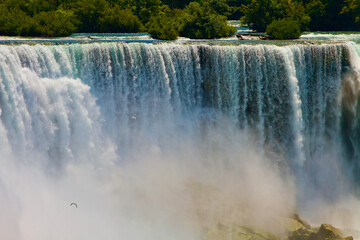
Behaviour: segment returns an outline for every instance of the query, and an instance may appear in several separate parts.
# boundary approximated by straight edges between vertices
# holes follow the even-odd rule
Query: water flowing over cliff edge
[[[360,224],[359,209],[355,210],[360,187],[360,92],[359,77],[360,62],[356,44],[291,45],[282,47],[267,45],[211,46],[207,45],[102,43],[94,44],[48,46],[42,45],[0,46],[0,209],[4,214],[0,218],[0,235],[12,239],[110,239],[122,237],[129,239],[201,239],[202,227],[209,227],[220,219],[229,218],[265,226],[272,222],[272,217],[297,211],[312,212],[345,227],[354,228]],[[198,189],[199,182],[205,185],[208,192],[219,192],[215,196]],[[77,202],[79,209],[69,208],[69,202]]]

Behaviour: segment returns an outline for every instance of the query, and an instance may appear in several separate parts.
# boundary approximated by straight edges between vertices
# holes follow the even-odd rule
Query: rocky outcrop
[[[243,225],[238,225],[234,223],[229,223],[221,222],[216,225],[208,230],[205,237],[206,240],[225,240],[229,239],[234,240],[303,240],[353,240],[352,236],[345,237],[341,230],[338,229],[329,224],[323,224],[318,228],[311,228],[310,224],[309,224],[303,220],[296,214],[291,218],[284,218],[280,220],[281,224],[284,224],[284,229],[288,230],[287,234],[280,236],[276,235],[271,232],[262,230],[262,229],[251,226]]]
[[[350,237],[344,237],[342,232],[338,229],[329,224],[322,224],[320,228],[316,229],[300,229],[289,233],[287,237],[285,238],[288,240],[353,240],[353,237],[349,236]]]

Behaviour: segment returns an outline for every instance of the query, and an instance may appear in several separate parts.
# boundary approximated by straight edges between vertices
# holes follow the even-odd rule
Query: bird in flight
[[[76,208],[78,207],[76,203],[75,204],[74,202],[70,204],[70,206],[74,205]]]

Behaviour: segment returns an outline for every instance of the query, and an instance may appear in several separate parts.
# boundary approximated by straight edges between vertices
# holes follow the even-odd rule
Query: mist
[[[97,163],[92,164],[84,159],[79,159],[76,163],[72,162],[66,163],[58,173],[47,172],[42,166],[31,166],[16,163],[11,155],[2,160],[7,169],[2,168],[1,181],[1,238],[8,239],[114,239],[119,237],[129,239],[202,239],[206,230],[221,221],[229,221],[269,228],[275,217],[291,215],[295,207],[294,188],[291,176],[285,175],[277,169],[242,138],[240,133],[232,134],[223,129],[208,130],[206,138],[199,142],[184,136],[175,146],[171,145],[160,147],[150,143],[142,145],[140,153],[132,153],[131,161],[124,159],[119,163],[117,153],[110,149],[114,146],[107,146],[108,150]],[[74,201],[79,207],[70,206]]]

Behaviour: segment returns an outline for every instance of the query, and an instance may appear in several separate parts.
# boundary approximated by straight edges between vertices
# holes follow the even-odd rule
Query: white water
[[[285,216],[295,210],[314,217],[314,221],[335,222],[342,227],[356,228],[360,217],[355,210],[351,220],[343,221],[329,215],[329,208],[339,214],[352,210],[358,202],[355,197],[359,155],[358,74],[358,56],[352,44],[275,46],[220,46],[165,44],[96,44],[48,46],[39,45],[0,46],[0,177],[0,211],[0,236],[5,239],[202,239],[204,228],[209,227],[224,219],[254,224],[271,230],[274,216]],[[318,208],[318,202],[326,209],[312,216],[308,212]],[[70,202],[76,202],[80,208],[70,207]],[[353,205],[345,205],[350,198]]]
[[[360,43],[360,36],[359,32],[348,33],[344,32],[322,32],[316,33],[311,32],[313,33],[308,33],[301,35],[300,39],[308,39],[332,41],[343,42],[347,42],[351,41],[353,42]]]

